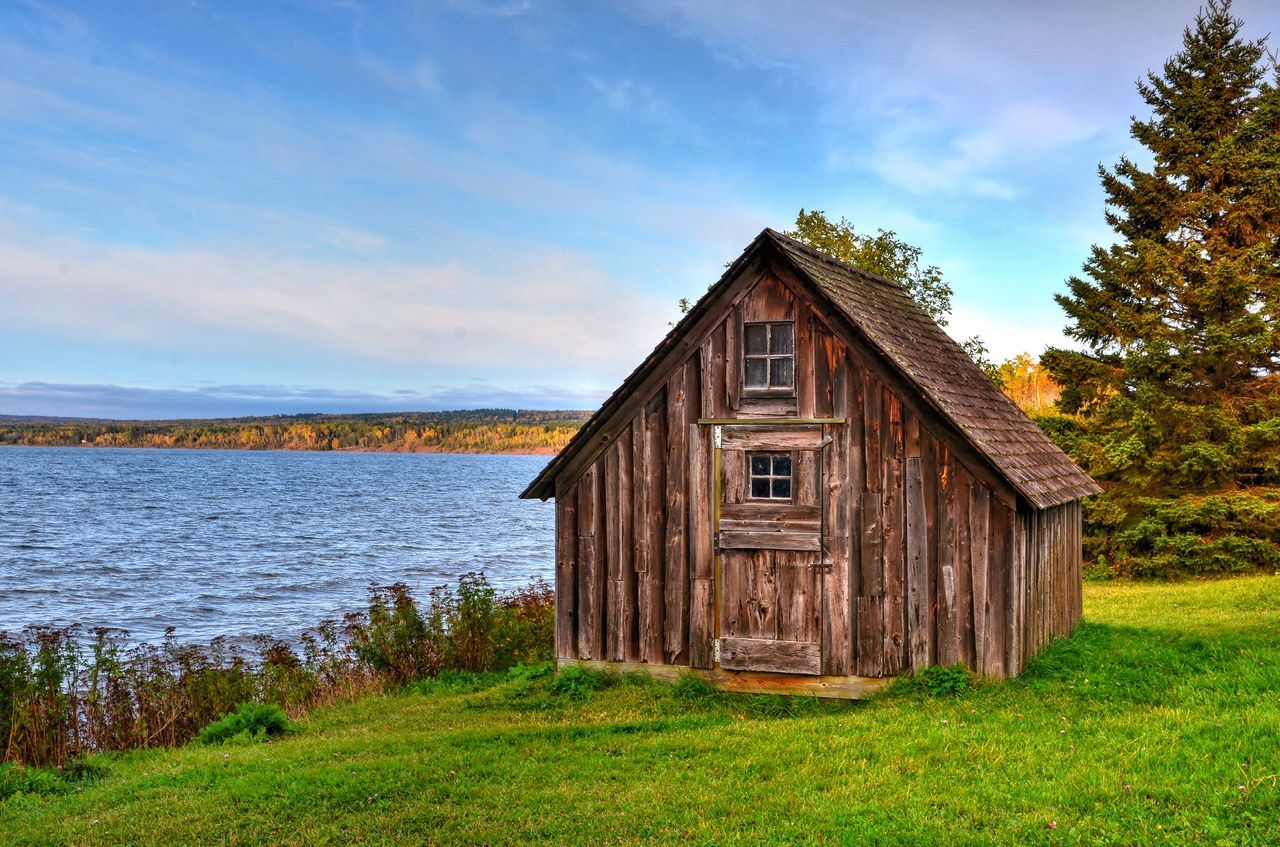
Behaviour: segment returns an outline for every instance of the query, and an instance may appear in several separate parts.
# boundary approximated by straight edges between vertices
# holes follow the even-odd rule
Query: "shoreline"
[[[170,451],[184,450],[200,452],[246,452],[255,453],[276,452],[299,453],[370,453],[403,454],[468,455],[500,455],[555,456],[560,448],[534,448],[503,450],[446,450],[431,446],[424,446],[409,450],[390,448],[347,447],[334,449],[215,447],[147,445],[50,444],[0,444],[0,448],[92,450],[147,450]]]

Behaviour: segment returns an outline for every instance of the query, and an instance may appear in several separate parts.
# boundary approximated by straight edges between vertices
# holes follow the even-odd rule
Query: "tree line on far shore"
[[[228,419],[151,421],[112,421],[44,419],[0,420],[0,444],[31,446],[78,446],[222,449],[270,449],[321,451],[340,450],[363,451],[482,453],[556,452],[563,447],[591,413],[585,411],[495,410],[461,412],[411,413],[388,415],[305,415]]]

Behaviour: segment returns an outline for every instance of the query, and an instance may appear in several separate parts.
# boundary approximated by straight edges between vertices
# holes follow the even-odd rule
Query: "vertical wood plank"
[[[1023,587],[1025,583],[1024,518],[1022,514],[1014,512],[1012,516],[1009,542],[1011,546],[1010,556],[1011,560],[1010,578],[1007,595],[1007,640],[1006,667],[1009,674],[1014,675],[1020,673],[1022,668],[1022,629]]]
[[[719,634],[724,637],[744,637],[747,633],[747,620],[742,600],[746,597],[747,581],[745,575],[745,557],[735,554],[721,554],[720,576],[721,582],[719,589],[721,602],[720,609]]]
[[[1038,651],[1041,644],[1042,607],[1041,594],[1041,571],[1043,559],[1042,550],[1042,532],[1043,516],[1040,511],[1034,511],[1032,525],[1033,530],[1029,542],[1029,550],[1030,578],[1028,594],[1027,623],[1028,631],[1026,660],[1030,660]]]
[[[961,661],[960,638],[960,625],[957,604],[957,552],[959,540],[957,521],[955,464],[953,455],[944,446],[940,462],[939,511],[939,543],[940,577],[938,588],[939,615],[941,627],[937,661],[944,666],[951,666]]]
[[[851,626],[854,636],[852,648],[856,652],[857,611],[856,596],[875,593],[863,588],[862,579],[863,574],[861,533],[862,523],[861,496],[865,489],[865,455],[863,443],[862,390],[861,370],[845,350],[841,360],[841,368],[848,386],[844,404],[840,407],[845,418],[845,452],[848,465],[848,524],[850,537],[849,590],[852,607]]]
[[[645,417],[642,409],[633,420],[631,426],[631,520],[632,568],[634,572],[629,584],[629,605],[631,617],[631,632],[627,638],[628,661],[639,662],[643,660],[643,652],[641,644],[642,592],[642,574],[647,571],[650,554],[647,525],[646,494],[649,486],[645,450]]]
[[[883,495],[884,506],[883,517],[884,611],[885,615],[884,634],[884,671],[886,675],[896,675],[902,672],[907,650],[905,624],[906,607],[903,472],[904,450],[902,409],[898,398],[886,389],[883,394],[884,425],[882,429]]]
[[[985,485],[975,482],[972,488],[972,498],[969,515],[970,523],[970,543],[972,578],[972,592],[975,650],[975,670],[981,673],[987,673],[986,658],[989,647],[987,625],[989,605],[989,571],[990,551],[989,547],[990,491]]]
[[[638,583],[639,651],[643,662],[663,664],[662,582],[665,518],[665,392],[660,392],[645,408],[643,423],[643,440],[644,560]]]
[[[864,464],[866,491],[881,491],[883,482],[883,465],[881,452],[883,443],[882,388],[878,382],[863,369],[863,441],[865,452]]]
[[[774,576],[776,587],[776,637],[780,640],[820,643],[820,624],[821,599],[819,595],[819,573],[812,553],[788,551],[774,551],[772,555]]]
[[[605,517],[605,571],[607,578],[605,597],[605,659],[612,661],[622,661],[625,653],[625,630],[623,620],[625,605],[623,600],[621,571],[622,563],[621,549],[622,533],[621,527],[620,466],[621,438],[606,449],[605,458],[604,505]]]
[[[602,527],[604,517],[601,510],[601,460],[586,468],[578,484],[577,514],[578,522],[579,569],[578,590],[578,657],[585,659],[602,659],[604,654],[603,639],[603,601],[604,579],[602,557],[604,541]]]
[[[690,582],[690,639],[689,662],[691,667],[709,669],[713,667],[714,661],[713,645],[714,637],[714,581],[709,578],[692,578]]]
[[[843,357],[841,351],[837,351],[837,343],[832,335],[824,329],[816,317],[811,317],[812,328],[811,333],[814,355],[814,416],[819,418],[832,417],[837,406],[835,397],[836,385],[836,374]]]
[[[1013,520],[1011,511],[995,497],[990,497],[989,537],[990,551],[988,577],[988,614],[986,629],[988,637],[986,651],[980,658],[983,673],[994,678],[1001,678],[1007,675],[1005,660],[1007,653],[1007,596],[1009,576],[1011,569],[1011,550],[1009,546],[1009,529]]]
[[[724,418],[729,416],[729,407],[727,401],[727,374],[726,327],[722,322],[711,335],[711,350],[710,385],[706,386],[703,396],[704,407],[709,411],[708,418]]]
[[[831,439],[824,453],[827,487],[824,508],[823,533],[829,535],[840,536],[849,535],[851,510],[850,506],[851,486],[851,475],[849,465],[849,449],[848,424],[840,425],[828,425],[824,427],[824,439]],[[842,417],[848,405],[848,372],[842,360],[836,363],[832,376],[833,409],[839,410]]]
[[[821,477],[822,473],[817,452],[812,450],[801,450],[794,453],[795,469],[795,501],[798,506],[814,507],[820,505],[821,493],[820,489],[822,482]]]
[[[928,605],[929,635],[927,665],[937,664],[942,624],[941,607],[938,597],[939,571],[939,489],[941,472],[940,457],[940,444],[925,430],[922,439],[922,481],[926,515],[927,573],[927,583],[926,596]]]
[[[639,656],[638,645],[636,594],[636,573],[634,564],[636,527],[635,518],[633,469],[636,427],[630,423],[621,434],[616,445],[619,452],[617,496],[620,527],[618,543],[619,559],[618,566],[619,582],[618,591],[621,607],[621,629],[622,661],[637,661]]]
[[[1071,558],[1072,566],[1071,572],[1072,598],[1070,629],[1073,631],[1081,616],[1082,584],[1081,542],[1079,536],[1080,521],[1079,517],[1080,501],[1069,504],[1069,525],[1068,551]]]
[[[689,484],[688,488],[690,559],[689,656],[690,666],[698,668],[711,668],[713,656],[712,644],[714,635],[712,580],[714,561],[712,515],[712,487],[710,477],[710,461],[711,445],[709,428],[695,424],[688,425],[689,465]]]
[[[922,472],[922,460],[919,456],[905,459],[906,557],[907,615],[910,667],[918,670],[927,667],[929,658],[930,628],[928,578],[928,541]]]
[[[577,541],[576,488],[557,492],[556,503],[556,581],[555,588],[556,636],[556,657],[561,658],[578,659],[576,626],[577,610]]]
[[[735,304],[725,324],[725,365],[724,388],[728,416],[740,409],[741,385],[741,368],[742,354],[740,342],[742,319],[742,309],[740,304]]]
[[[664,653],[668,664],[684,664],[688,663],[687,648],[689,612],[688,607],[689,577],[686,532],[688,475],[689,466],[687,452],[688,428],[688,381],[692,372],[691,367],[687,365],[676,370],[668,383],[667,394],[666,516],[664,570]]]
[[[959,643],[959,661],[969,668],[976,670],[973,621],[971,528],[969,519],[974,483],[971,476],[957,463],[956,510],[957,540],[956,561],[956,602]]]
[[[822,605],[822,654],[823,673],[831,675],[847,675],[853,672],[853,596],[851,592],[849,519],[850,515],[847,425],[826,425],[823,438],[830,441],[823,454],[825,467],[826,491],[823,504],[823,555],[827,570],[821,579]],[[847,405],[847,371],[842,358],[835,366],[831,379],[833,408],[843,410]]]
[[[923,443],[921,425],[919,419],[914,415],[904,411],[903,415],[904,435],[904,453],[907,458],[917,458],[923,456]]]
[[[797,412],[800,417],[811,418],[816,417],[815,406],[816,383],[815,360],[817,353],[814,342],[812,320],[808,314],[801,314],[795,322],[796,345],[795,368],[795,381]]]
[[[1039,528],[1039,550],[1037,567],[1038,573],[1038,609],[1037,620],[1039,631],[1036,652],[1039,653],[1049,642],[1051,634],[1050,624],[1051,604],[1049,596],[1052,563],[1049,542],[1052,524],[1051,517],[1047,511],[1040,513]]]
[[[700,418],[717,418],[716,405],[717,385],[715,381],[715,337],[713,332],[706,338],[700,347],[697,359],[698,364],[699,396],[700,400],[699,409]]]
[[[823,673],[831,675],[848,675],[854,673],[855,636],[853,627],[854,599],[850,593],[850,554],[851,540],[849,534],[823,537],[823,555],[827,569],[822,578],[822,611],[821,616]]]
[[[741,558],[745,564],[746,590],[742,598],[742,611],[738,617],[746,623],[746,637],[777,639],[777,590],[775,565],[773,551],[758,550],[754,551],[735,551],[724,558]]]
[[[857,666],[858,675],[870,677],[884,676],[883,663],[883,598],[879,596],[858,596],[857,603],[858,635]]]
[[[862,521],[860,537],[862,572],[861,584],[863,595],[881,597],[884,593],[882,553],[884,540],[882,514],[882,496],[880,492],[863,492],[860,498],[860,510]]]

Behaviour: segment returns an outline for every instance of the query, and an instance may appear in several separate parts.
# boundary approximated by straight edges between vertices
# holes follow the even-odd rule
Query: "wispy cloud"
[[[653,115],[659,115],[667,112],[667,105],[650,87],[637,83],[630,79],[623,79],[612,82],[608,82],[594,75],[587,75],[585,79],[589,85],[603,97],[605,102],[610,108],[620,111],[636,110]]]
[[[348,391],[299,386],[247,385],[217,385],[186,387],[154,387],[104,384],[26,383],[0,383],[0,414],[52,417],[84,417],[120,420],[232,417],[254,415],[320,413],[432,411],[475,408],[592,409],[603,399],[602,391],[577,391],[551,386],[504,386],[478,380],[460,385],[446,385],[386,392]]]
[[[1022,101],[1005,105],[987,117],[981,129],[953,136],[954,129],[915,118],[898,120],[880,133],[871,154],[849,150],[834,150],[829,161],[839,169],[868,168],[892,186],[917,194],[966,194],[1009,201],[1019,194],[1017,174],[1025,174],[1026,165],[1096,135],[1101,127],[1086,114],[1075,113],[1058,104],[1041,101]]]
[[[665,300],[626,288],[578,253],[552,249],[502,256],[490,254],[482,266],[457,261],[430,266],[390,262],[318,260],[246,250],[229,254],[111,247],[81,240],[63,239],[33,244],[0,230],[0,299],[8,304],[0,318],[0,328],[32,328],[89,341],[122,343],[172,351],[216,351],[230,344],[260,350],[264,355],[303,350],[314,356],[439,367],[532,370],[560,361],[590,371],[623,372],[655,342],[672,308]],[[377,237],[347,234],[358,245],[377,244]]]
[[[529,0],[446,0],[449,6],[460,11],[478,15],[501,17],[514,17],[528,13],[534,8],[534,4]]]
[[[341,250],[356,253],[366,254],[377,252],[386,246],[388,242],[387,238],[379,234],[352,229],[338,225],[332,225],[328,227],[326,241]]]

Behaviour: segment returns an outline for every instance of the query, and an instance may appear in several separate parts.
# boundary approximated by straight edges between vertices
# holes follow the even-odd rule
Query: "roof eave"
[[[728,266],[723,274],[672,328],[645,359],[631,373],[527,487],[520,495],[518,499],[540,499],[544,501],[555,496],[555,480],[558,473],[577,452],[587,446],[634,387],[654,368],[658,366],[683,335],[701,320],[724,287],[755,259],[763,244],[771,243],[772,230],[766,228],[747,246],[736,260]]]

